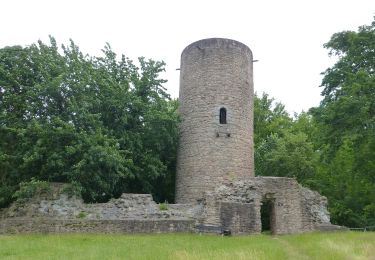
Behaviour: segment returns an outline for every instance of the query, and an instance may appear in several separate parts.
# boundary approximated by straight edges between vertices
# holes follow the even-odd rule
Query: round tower
[[[217,38],[199,40],[191,44],[184,49],[181,56],[180,78],[179,111],[181,119],[177,164],[176,189],[176,203],[190,203],[202,198],[203,193],[214,189],[226,179],[233,179],[237,177],[254,176],[253,141],[253,63],[252,52],[246,45],[233,40]]]

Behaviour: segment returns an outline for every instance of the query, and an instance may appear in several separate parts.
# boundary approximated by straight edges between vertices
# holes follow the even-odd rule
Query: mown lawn
[[[341,232],[339,233],[314,233],[298,235],[278,236],[257,235],[245,236],[224,237],[213,235],[185,234],[122,235],[114,235],[68,234],[62,235],[0,235],[0,259],[279,259],[375,259],[375,232],[360,233],[350,232]]]

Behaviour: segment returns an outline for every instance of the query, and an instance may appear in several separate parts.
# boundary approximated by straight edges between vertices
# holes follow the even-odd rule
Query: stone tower
[[[179,96],[180,102],[179,112],[182,120],[180,127],[180,132],[177,165],[176,188],[176,203],[190,203],[202,198],[204,192],[212,190],[226,180],[238,177],[254,177],[253,134],[253,63],[252,52],[246,45],[233,40],[217,38],[199,40],[191,44],[184,49],[181,56],[180,79],[180,92]]]

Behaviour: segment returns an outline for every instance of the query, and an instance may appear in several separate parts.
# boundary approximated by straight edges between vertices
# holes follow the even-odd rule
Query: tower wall
[[[225,180],[237,177],[254,176],[253,141],[253,80],[252,55],[251,50],[245,45],[234,40],[213,38],[195,42],[185,48],[181,55],[180,88],[180,104],[179,111],[181,118],[177,165],[176,188],[176,203],[183,203],[193,202],[201,197],[205,191],[212,190]],[[226,124],[220,124],[220,108],[225,108],[226,116]]]

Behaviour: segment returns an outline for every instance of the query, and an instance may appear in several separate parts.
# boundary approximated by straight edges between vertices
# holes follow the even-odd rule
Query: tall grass
[[[119,235],[108,235],[102,234],[98,235],[86,234],[44,235],[6,235],[0,236],[0,259],[375,259],[375,232],[364,233],[341,232],[339,233],[314,233],[298,235],[278,236],[257,235],[247,236],[224,237],[212,235],[184,234]]]

